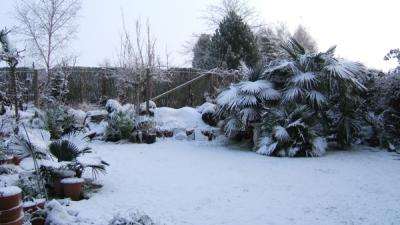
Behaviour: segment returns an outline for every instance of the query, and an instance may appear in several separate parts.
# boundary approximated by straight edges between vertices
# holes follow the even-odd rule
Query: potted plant
[[[75,201],[81,200],[80,199],[81,187],[84,180],[81,178],[64,178],[66,179],[62,179],[61,182],[63,188],[63,192],[65,197],[68,197]]]
[[[47,215],[45,210],[41,208],[41,209],[36,210],[36,211],[31,213],[31,217],[30,221],[32,225],[44,225],[46,220],[46,217]]]
[[[0,224],[11,222],[16,220],[20,218],[22,214],[22,205],[20,202],[20,204],[10,209],[6,210],[4,210],[0,211]]]
[[[21,194],[21,189],[17,187],[13,186],[10,186],[6,187],[0,188],[0,220],[2,225],[6,225],[4,224],[11,225],[17,225],[21,224],[22,225],[23,219],[22,221],[23,215],[22,211]]]
[[[8,210],[18,206],[21,204],[21,189],[17,187],[13,186],[10,186],[6,187],[0,188],[0,210]]]
[[[0,164],[9,164],[13,163],[13,156],[8,155],[1,151],[0,152]]]

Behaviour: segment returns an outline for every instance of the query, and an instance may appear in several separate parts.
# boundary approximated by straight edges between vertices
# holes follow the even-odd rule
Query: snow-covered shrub
[[[122,106],[118,101],[113,99],[109,99],[106,103],[105,108],[106,109],[108,113],[118,112],[122,111]]]
[[[117,215],[114,216],[109,223],[109,225],[156,225],[156,223],[147,215],[137,211],[135,212],[128,212],[121,214],[121,213]]]
[[[284,108],[274,108],[267,112],[264,117],[261,128],[261,136],[258,141],[257,146],[257,153],[272,156],[288,157],[303,156],[322,156],[325,152],[326,147],[326,142],[324,138],[320,137],[321,131],[321,127],[318,127],[313,117],[312,111],[306,106],[302,105],[294,105],[291,109]]]
[[[76,120],[73,114],[68,113],[68,109],[64,107],[60,106],[56,107],[48,108],[45,111],[44,120],[47,128],[50,133],[52,138],[55,139],[59,138],[63,135],[71,132],[76,130]]]
[[[129,139],[130,136],[132,132],[133,128],[135,122],[133,117],[131,117],[131,115],[124,112],[114,112],[109,116],[108,120],[108,124],[105,131],[105,140],[108,141],[114,141],[125,140]]]
[[[109,100],[106,107],[109,113],[107,117],[107,126],[104,133],[105,139],[106,141],[110,141],[129,140],[136,143],[140,143],[144,142],[148,143],[152,143],[155,141],[156,133],[154,120],[147,115],[137,115],[136,111],[134,106],[130,104],[126,104],[122,106],[115,100]],[[150,109],[153,110],[156,108],[155,103],[150,104]],[[141,108],[146,107],[142,103]]]
[[[198,107],[197,108],[198,112],[201,113],[203,122],[211,126],[217,126],[218,120],[216,113],[216,105],[208,102],[207,102],[202,105]]]
[[[45,205],[45,213],[46,219],[45,224],[48,225],[70,225],[74,224],[85,225],[93,224],[91,222],[81,218],[77,215],[78,213],[68,210],[67,210],[65,206],[61,205],[58,201],[54,200],[52,200]]]

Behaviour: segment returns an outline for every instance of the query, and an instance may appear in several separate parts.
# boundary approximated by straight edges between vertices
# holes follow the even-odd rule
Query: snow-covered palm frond
[[[269,63],[269,64],[264,71],[264,73],[263,77],[268,78],[268,75],[278,72],[285,71],[293,71],[291,72],[297,71],[297,69],[295,65],[294,65],[292,61],[284,60],[276,60]]]
[[[365,86],[358,81],[357,78],[359,75],[365,72],[365,68],[361,63],[349,61],[350,60],[340,59],[331,58],[327,60],[327,65],[325,65],[324,69],[327,73],[330,79],[337,79],[347,81],[351,84],[357,88],[361,90],[366,90]]]
[[[265,88],[267,89],[263,89],[259,94],[259,96],[262,100],[267,101],[272,101],[279,100],[281,97],[281,93],[278,91],[272,88]]]
[[[295,146],[293,147],[289,147],[287,150],[287,155],[290,157],[295,157],[301,149],[299,147]]]
[[[309,100],[311,104],[311,105],[315,106],[320,107],[327,102],[326,98],[323,94],[318,91],[314,90],[307,92],[307,97]]]
[[[258,103],[258,99],[253,95],[240,95],[236,101],[235,105],[239,106],[240,107],[247,107],[256,106]]]
[[[301,73],[296,75],[292,78],[292,82],[297,86],[310,89],[317,81],[317,78],[314,73],[310,72],[305,72],[307,73]]]
[[[274,136],[277,139],[281,142],[286,142],[290,140],[290,136],[286,129],[284,127],[280,126],[275,126],[273,130]]]
[[[272,83],[266,80],[258,80],[256,81],[247,81],[239,83],[239,87],[240,93],[247,94],[251,94],[255,95],[260,93],[262,90],[266,89],[270,89],[273,87]]]
[[[312,145],[312,151],[309,153],[311,157],[318,157],[323,156],[326,152],[327,146],[327,142],[325,138],[319,137],[317,137],[313,140]]]
[[[288,128],[299,127],[303,127],[305,128],[306,126],[302,120],[301,118],[297,120],[296,120],[293,122],[289,123],[286,127]]]
[[[258,154],[270,156],[273,155],[274,151],[275,151],[278,144],[277,142],[272,142],[274,141],[270,138],[266,136],[267,137],[264,137],[260,138],[257,144],[257,151],[256,151]]]
[[[225,132],[225,134],[229,137],[231,137],[235,135],[235,134],[243,129],[243,125],[240,120],[238,120],[235,116],[234,118],[233,116],[229,118],[227,123],[226,124],[224,128]]]
[[[238,90],[237,86],[233,85],[231,85],[230,88],[224,91],[220,94],[218,95],[217,100],[217,104],[223,108],[230,109],[235,107],[237,102],[238,94]]]
[[[245,108],[240,111],[240,117],[243,123],[247,124],[248,122],[258,120],[260,117],[259,113],[256,109],[252,108]]]
[[[297,99],[301,98],[304,94],[304,90],[302,88],[296,87],[291,87],[284,92],[283,99],[284,102],[293,102]]]

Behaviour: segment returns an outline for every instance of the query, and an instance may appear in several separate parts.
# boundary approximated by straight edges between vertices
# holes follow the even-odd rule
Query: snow
[[[366,147],[348,151],[330,151],[322,158],[283,158],[267,157],[246,151],[233,144],[226,145],[219,142],[185,141],[167,140],[159,141],[152,145],[140,144],[118,144],[94,143],[90,146],[104,159],[112,165],[107,168],[107,175],[100,177],[100,181],[104,186],[89,199],[71,203],[70,209],[80,212],[79,217],[93,220],[94,224],[105,225],[116,215],[121,212],[138,210],[147,214],[155,221],[168,225],[202,225],[207,224],[220,225],[224,224],[235,225],[249,224],[258,225],[279,224],[283,225],[338,224],[400,224],[400,197],[398,189],[400,185],[400,162],[390,153]]]
[[[64,184],[70,184],[83,183],[84,181],[84,179],[80,178],[65,178],[61,180],[61,183]]]
[[[0,197],[8,197],[16,195],[21,193],[22,190],[18,187],[14,186],[7,186],[9,187],[4,187],[0,188]]]
[[[165,107],[155,108],[155,119],[157,128],[164,130],[177,130],[175,129],[185,130],[188,128],[199,129],[206,128],[209,126],[203,122],[200,113],[195,109],[190,107],[186,107],[178,109],[176,109]]]

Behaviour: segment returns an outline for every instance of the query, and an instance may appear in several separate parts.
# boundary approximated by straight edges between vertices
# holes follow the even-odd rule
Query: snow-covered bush
[[[105,140],[108,141],[114,141],[125,140],[129,139],[130,136],[132,132],[133,128],[135,122],[133,117],[129,114],[119,111],[121,112],[116,112],[109,115],[108,122],[108,124],[105,131]]]
[[[109,100],[106,105],[106,108],[109,113],[107,117],[107,125],[104,134],[105,140],[108,141],[130,140],[131,142],[138,143],[146,142],[147,143],[153,143],[155,140],[155,124],[152,118],[147,115],[137,115],[135,108],[132,104],[126,104],[122,106],[120,103],[114,100]],[[155,103],[150,102],[150,108],[153,113],[156,106]],[[141,110],[145,110],[145,102],[141,106]]]
[[[68,210],[65,206],[61,205],[58,201],[54,200],[53,200],[49,202],[48,202],[45,207],[45,215],[46,219],[45,224],[48,225],[70,225],[74,224],[85,225],[94,224],[89,221],[86,220],[79,217],[77,212],[75,212]]]
[[[261,136],[258,141],[257,146],[257,153],[273,156],[287,157],[304,156],[322,156],[325,152],[326,146],[326,142],[324,138],[320,137],[321,131],[321,127],[318,127],[311,111],[306,105],[294,105],[293,108],[274,108],[268,111],[264,116],[261,128]]]
[[[121,214],[120,212],[119,214],[114,216],[109,223],[109,225],[156,225],[156,224],[148,215],[141,213],[137,211],[135,212],[129,212],[131,211],[124,213]]]
[[[63,135],[72,132],[76,130],[76,126],[75,126],[77,123],[75,119],[74,115],[69,113],[67,108],[62,106],[56,106],[51,108],[47,108],[43,117],[42,117],[45,122],[45,124],[53,139],[55,139],[59,138]]]

